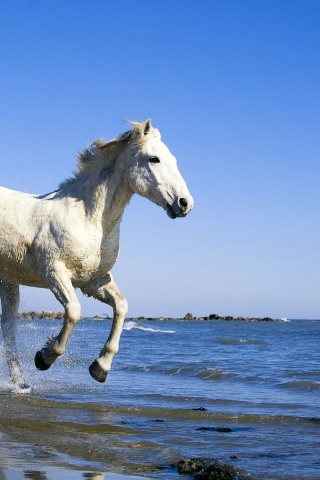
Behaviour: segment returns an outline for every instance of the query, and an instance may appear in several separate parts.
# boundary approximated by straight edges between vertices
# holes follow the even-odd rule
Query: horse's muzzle
[[[189,200],[189,201],[185,198],[181,197],[171,205],[167,203],[166,208],[167,213],[170,218],[174,219],[178,217],[185,217],[191,210],[193,206],[193,199]]]

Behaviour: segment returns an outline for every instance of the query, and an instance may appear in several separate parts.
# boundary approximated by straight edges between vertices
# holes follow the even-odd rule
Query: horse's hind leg
[[[21,371],[18,359],[16,343],[16,321],[19,303],[19,285],[14,284],[10,284],[0,281],[0,292],[2,308],[1,326],[5,347],[6,355],[10,376],[13,382],[21,388],[28,388],[24,381]]]
[[[65,310],[63,327],[58,335],[48,340],[42,349],[36,353],[35,360],[36,367],[40,370],[47,370],[53,364],[57,357],[63,354],[68,340],[73,328],[80,318],[81,314],[80,305],[69,277],[67,270],[62,263],[51,270],[46,277],[46,281],[49,287],[56,297],[58,301],[62,304]]]

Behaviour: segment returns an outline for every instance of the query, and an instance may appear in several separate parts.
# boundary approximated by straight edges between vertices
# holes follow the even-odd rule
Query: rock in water
[[[189,475],[193,476],[195,480],[259,480],[249,473],[239,469],[227,463],[215,459],[191,458],[186,458],[173,465],[178,469],[179,474]]]

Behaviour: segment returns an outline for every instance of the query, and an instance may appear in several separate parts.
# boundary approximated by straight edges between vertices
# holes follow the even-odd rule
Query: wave
[[[219,343],[226,345],[233,345],[238,344],[240,343],[238,339],[228,338],[222,338],[218,337],[220,338],[216,338],[216,342]]]
[[[237,377],[237,375],[229,372],[225,372],[222,370],[217,369],[215,370],[209,369],[207,368],[202,370],[197,374],[195,375],[196,377],[208,380],[221,380],[224,378],[233,378]]]
[[[181,365],[183,366],[178,366],[172,367],[166,370],[165,369],[165,373],[171,375],[175,375],[184,374],[193,373],[196,371],[196,367],[192,365]]]
[[[217,369],[204,368],[198,364],[182,365],[178,365],[172,366],[168,368],[163,368],[163,365],[137,364],[133,364],[135,365],[126,366],[125,370],[140,372],[155,372],[171,376],[180,376],[188,378],[191,380],[193,378],[198,378],[204,380],[215,380],[220,381],[228,379],[239,378],[237,374]]]
[[[165,333],[172,334],[176,333],[175,331],[171,330],[156,329],[149,327],[145,327],[141,325],[139,325],[135,322],[133,321],[129,321],[124,323],[123,330],[131,331],[129,330],[135,329],[149,332],[156,333]]]
[[[19,328],[23,327],[29,329],[35,330],[41,328],[39,325],[34,322],[28,321],[29,322],[25,322],[20,326],[19,327]]]
[[[309,380],[295,380],[287,382],[281,384],[282,387],[299,389],[312,390],[320,390],[320,382],[317,382]]]
[[[249,339],[245,339],[239,338],[241,339],[229,338],[223,338],[219,337],[215,339],[218,343],[226,345],[236,345],[245,344],[260,345],[264,345],[267,343],[263,340]]]

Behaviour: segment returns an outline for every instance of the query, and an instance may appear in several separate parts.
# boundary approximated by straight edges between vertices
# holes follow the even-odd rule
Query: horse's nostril
[[[178,202],[180,208],[185,209],[188,207],[188,203],[186,199],[184,198],[180,198]]]

